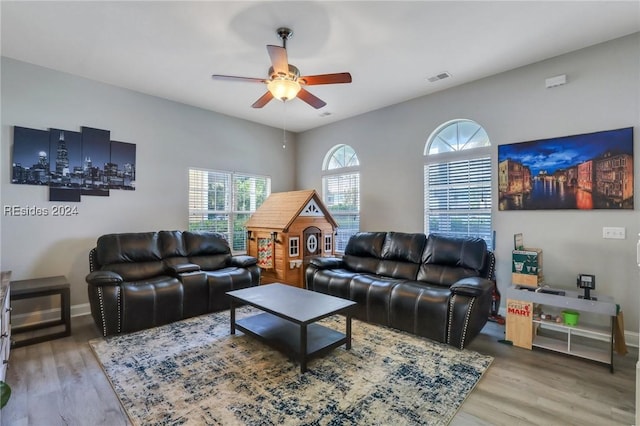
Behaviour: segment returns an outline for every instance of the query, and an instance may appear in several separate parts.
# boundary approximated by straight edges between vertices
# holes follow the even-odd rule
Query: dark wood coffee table
[[[312,357],[318,356],[344,344],[347,350],[351,348],[351,310],[356,306],[355,302],[278,283],[274,283],[227,292],[231,299],[230,327],[232,336],[237,329],[260,340],[300,362],[300,370],[303,374],[307,369],[307,361]],[[346,334],[315,323],[319,320],[337,314],[344,314],[346,318]],[[246,303],[265,312],[246,318],[236,320],[235,308]]]

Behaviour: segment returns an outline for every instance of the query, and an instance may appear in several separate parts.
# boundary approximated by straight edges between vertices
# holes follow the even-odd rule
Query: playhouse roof
[[[277,229],[286,232],[293,222],[300,216],[323,216],[335,227],[339,226],[324,204],[315,190],[301,190],[299,191],[293,191],[276,193],[272,193],[256,211],[252,215],[245,225],[248,228],[254,227],[259,228]]]

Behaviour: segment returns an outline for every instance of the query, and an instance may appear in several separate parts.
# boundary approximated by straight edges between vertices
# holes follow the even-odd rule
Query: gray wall
[[[50,127],[74,130],[87,126],[111,130],[112,139],[137,144],[137,188],[135,192],[114,191],[106,198],[84,197],[74,218],[0,217],[1,268],[13,270],[15,279],[64,274],[71,279],[73,305],[86,303],[87,254],[98,236],[105,233],[162,229],[184,229],[187,225],[187,169],[191,166],[271,175],[273,192],[310,188],[321,189],[321,165],[326,152],[337,143],[348,143],[356,149],[361,161],[361,200],[362,230],[423,231],[423,148],[428,135],[440,124],[454,118],[471,118],[485,127],[495,147],[500,144],[631,126],[635,126],[635,169],[636,189],[640,185],[639,108],[640,90],[640,33],[377,111],[290,137],[292,142],[283,152],[279,130],[4,58],[2,59],[1,138],[1,205],[51,207],[46,188],[10,184],[12,125],[43,129]],[[497,233],[498,284],[503,291],[510,283],[510,255],[513,233],[523,232],[527,246],[543,248],[546,281],[560,287],[572,288],[577,272],[596,274],[599,292],[613,296],[624,307],[627,330],[638,332],[638,273],[634,253],[640,225],[639,211],[497,211],[497,199],[494,195],[494,227]],[[627,240],[602,240],[602,226],[626,227]],[[544,78],[567,73],[569,84],[553,89],[544,89]]]
[[[62,274],[69,278],[72,286],[72,305],[87,303],[85,276],[88,272],[88,253],[100,235],[115,232],[133,232],[166,229],[186,229],[188,225],[188,167],[195,167],[252,173],[271,176],[273,192],[294,190],[295,168],[295,136],[291,135],[287,150],[282,150],[282,130],[260,125],[39,67],[2,57],[1,161],[3,165],[1,179],[2,205],[36,206],[49,209],[56,203],[48,202],[48,188],[24,185],[12,185],[10,164],[14,125],[45,130],[51,127],[75,131],[85,126],[111,130],[111,139],[137,144],[137,177],[135,191],[112,190],[109,197],[82,197],[81,203],[73,203],[80,213],[74,217],[1,217],[2,269],[13,270],[13,280]]]
[[[493,221],[497,236],[496,247],[498,285],[502,292],[510,285],[511,255],[514,233],[523,233],[526,246],[543,248],[545,282],[557,287],[574,288],[576,273],[596,274],[597,291],[614,297],[624,310],[627,330],[638,332],[639,277],[635,256],[635,248],[640,227],[640,191],[640,126],[640,34],[636,34],[413,100],[299,134],[297,158],[297,187],[321,189],[321,166],[326,152],[336,144],[347,143],[355,148],[361,162],[361,227],[363,231],[386,230],[423,232],[423,152],[427,136],[441,124],[451,119],[464,118],[475,120],[485,128],[493,144],[493,155],[497,157],[497,145],[632,126],[635,134],[635,211],[598,210],[594,211],[497,211],[497,183],[494,184]],[[625,240],[602,239],[602,226],[625,227],[627,236]],[[567,73],[568,85],[550,89],[545,88],[545,78]],[[496,164],[494,159],[494,181]]]

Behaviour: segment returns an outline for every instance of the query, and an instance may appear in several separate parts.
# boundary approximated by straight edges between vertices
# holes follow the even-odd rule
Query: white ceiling
[[[1,49],[4,56],[275,127],[282,128],[286,114],[286,129],[299,132],[562,54],[571,51],[640,31],[640,0],[628,1],[308,1],[300,2],[249,1],[165,1],[117,2],[1,1]],[[274,31],[281,26],[290,27],[295,33],[287,45],[289,61],[307,75],[349,71],[353,77],[353,84],[309,86],[308,90],[328,103],[323,109],[316,110],[298,99],[285,103],[273,101],[260,110],[249,107],[267,90],[264,84],[213,81],[211,73],[266,78],[270,63],[265,45],[281,43]],[[427,78],[445,71],[453,77],[430,84]]]

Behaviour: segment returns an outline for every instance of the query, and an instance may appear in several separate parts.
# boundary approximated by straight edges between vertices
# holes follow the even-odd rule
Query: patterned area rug
[[[300,374],[299,366],[278,352],[239,332],[234,336],[229,335],[229,312],[225,311],[127,335],[95,339],[89,342],[132,422],[137,425],[362,425],[381,424],[398,426],[408,424],[447,425],[494,358],[466,350],[460,350],[401,332],[353,320],[351,350],[340,347],[322,357],[310,360],[306,374]],[[320,321],[324,325],[343,332],[345,318],[337,316]],[[256,312],[247,307],[237,310],[238,319]]]

